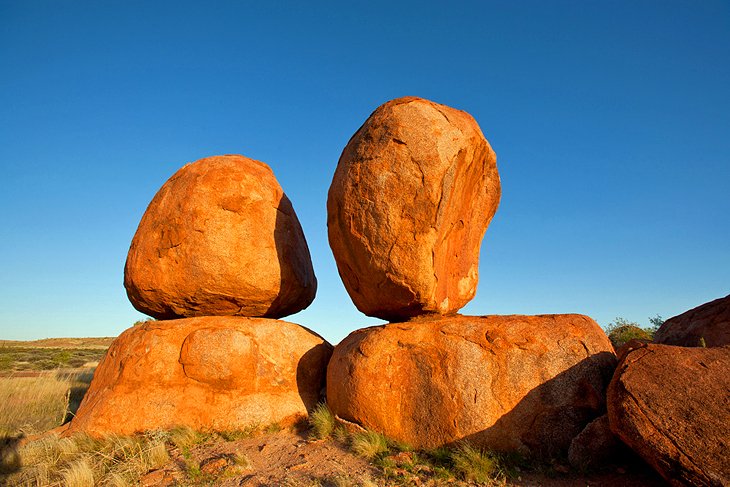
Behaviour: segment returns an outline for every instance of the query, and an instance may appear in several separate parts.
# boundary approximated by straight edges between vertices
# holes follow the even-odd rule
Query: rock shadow
[[[279,263],[281,287],[277,296],[272,303],[264,316],[268,318],[280,318],[296,313],[308,307],[314,299],[317,287],[317,282],[313,268],[310,254],[303,231],[290,200],[284,193],[278,204],[274,232],[274,239]]]
[[[15,436],[0,436],[0,476],[9,475],[19,471],[22,465],[19,449],[20,442],[26,437],[22,434]]]
[[[491,426],[481,431],[468,435],[451,445],[464,441],[496,451],[515,452],[537,459],[547,459],[566,456],[571,442],[585,427],[589,422],[606,413],[606,391],[616,366],[616,356],[609,352],[602,352],[590,356],[534,388],[508,412],[504,414]]]
[[[308,412],[311,412],[317,404],[325,400],[326,394],[326,376],[327,369],[334,347],[326,341],[317,345],[306,352],[300,359],[297,365],[296,377],[298,392]]]

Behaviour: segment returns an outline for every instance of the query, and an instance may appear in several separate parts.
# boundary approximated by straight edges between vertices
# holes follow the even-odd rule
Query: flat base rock
[[[699,306],[667,320],[656,332],[653,339],[654,343],[692,347],[701,347],[703,342],[705,347],[719,347],[730,345],[730,295],[717,299]]]
[[[608,390],[608,415],[612,431],[673,485],[717,486],[730,484],[730,368],[730,347],[706,348],[692,348],[653,344],[649,344],[631,351],[621,360]]]
[[[158,322],[152,322],[126,330],[112,344],[97,368],[89,389],[66,434],[83,432],[96,436],[115,434],[130,434],[142,431],[187,426],[197,430],[229,430],[274,423],[289,424],[304,416],[319,402],[324,386],[326,368],[333,347],[316,334],[296,324],[272,319],[235,317],[200,317]]]
[[[543,456],[566,452],[572,439],[591,421],[605,412],[605,391],[617,363],[610,340],[594,321],[583,315],[499,316],[457,316],[414,320],[354,331],[335,348],[327,373],[329,406],[338,417],[419,448],[431,448],[466,440],[477,446],[500,451],[516,451]]]

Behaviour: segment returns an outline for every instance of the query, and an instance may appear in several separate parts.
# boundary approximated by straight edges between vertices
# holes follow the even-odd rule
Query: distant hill
[[[36,348],[67,348],[82,349],[86,348],[91,349],[105,349],[109,347],[111,343],[116,337],[90,337],[86,338],[49,338],[29,341],[11,340],[0,340],[0,347],[13,347]]]

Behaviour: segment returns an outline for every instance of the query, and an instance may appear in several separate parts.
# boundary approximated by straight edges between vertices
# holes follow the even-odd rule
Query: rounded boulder
[[[112,344],[97,368],[90,386],[69,428],[68,433],[82,432],[95,436],[132,433],[185,426],[198,430],[230,430],[275,423],[288,424],[306,416],[320,399],[325,382],[326,367],[333,347],[313,332],[296,324],[277,320],[239,317],[200,317],[148,323],[125,330]]]
[[[646,344],[627,353],[619,363],[608,390],[608,416],[611,429],[619,438],[648,463],[673,486],[730,486],[730,463],[727,458],[730,446],[730,346],[709,348]]]
[[[691,347],[718,347],[730,345],[730,295],[701,305],[665,321],[654,335],[654,343]]]
[[[159,319],[171,319],[183,317],[239,315],[253,317],[282,318],[306,308],[315,297],[316,281],[306,240],[291,203],[266,164],[238,155],[227,155],[206,158],[184,166],[165,183],[155,196],[143,216],[129,250],[124,273],[124,283],[129,299],[137,310]]]
[[[605,391],[615,366],[615,356],[607,336],[594,321],[582,315],[547,315],[543,316],[492,316],[476,317],[458,316],[415,320],[354,331],[335,348],[327,373],[327,396],[329,407],[340,418],[419,448],[433,448],[465,440],[477,446],[496,451],[515,451],[542,456],[566,452],[572,440],[591,421],[605,412]]]
[[[501,190],[495,154],[475,121],[468,113],[420,98],[408,97],[390,101],[379,107],[349,141],[339,160],[328,195],[328,236],[341,278],[355,305],[365,314],[391,321],[399,321],[428,313],[447,314],[456,312],[475,296],[478,278],[478,261],[481,241],[499,203]]]

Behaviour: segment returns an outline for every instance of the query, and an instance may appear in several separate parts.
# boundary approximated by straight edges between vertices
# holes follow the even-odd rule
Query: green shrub
[[[633,339],[635,339],[651,341],[653,337],[653,330],[650,328],[641,328],[638,324],[619,317],[618,317],[606,327],[606,332],[610,341],[616,349]]]

